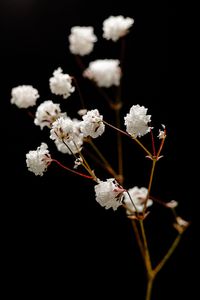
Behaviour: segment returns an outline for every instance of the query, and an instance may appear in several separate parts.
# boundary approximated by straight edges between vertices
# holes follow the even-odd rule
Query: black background
[[[83,58],[86,64],[91,60],[99,58],[117,58],[119,50],[118,45],[101,39],[103,20],[112,15],[121,15],[133,17],[135,21],[132,31],[127,37],[126,59],[124,63],[123,90],[124,107],[122,111],[125,116],[132,104],[139,104],[148,107],[155,127],[159,129],[161,122],[167,126],[168,136],[164,150],[164,159],[159,162],[152,192],[156,197],[166,200],[176,199],[179,203],[178,212],[184,218],[193,221],[193,210],[195,198],[193,173],[195,149],[192,143],[191,133],[193,129],[191,89],[190,82],[190,34],[185,16],[189,12],[175,1],[124,1],[118,4],[109,0],[97,2],[75,0],[71,1],[0,0],[1,68],[1,88],[0,92],[1,120],[1,143],[2,197],[2,240],[5,283],[7,287],[7,298],[11,293],[22,298],[52,295],[54,299],[70,297],[74,299],[78,295],[93,299],[119,295],[124,299],[135,298],[144,299],[145,278],[141,259],[137,249],[130,225],[122,210],[115,212],[102,209],[94,199],[93,184],[85,179],[73,176],[53,165],[43,177],[39,178],[27,171],[24,155],[30,150],[34,150],[43,141],[49,143],[55,156],[72,165],[70,158],[58,154],[48,138],[48,130],[42,131],[36,127],[26,112],[10,104],[10,95],[12,87],[23,84],[30,84],[39,90],[41,102],[47,99],[60,101],[70,116],[75,117],[75,110],[79,109],[76,93],[64,103],[59,97],[53,97],[49,91],[48,81],[55,69],[60,66],[67,73],[75,75],[79,81],[88,108],[99,107],[107,119],[113,122],[113,117],[107,106],[88,82],[83,82],[73,57],[68,50],[68,37],[71,27],[77,25],[93,26],[99,40],[91,56]],[[194,290],[193,278],[194,262],[192,225],[183,238],[181,244],[157,279],[154,292],[155,299],[181,299],[182,295],[191,297]],[[170,214],[156,205],[146,222],[147,232],[150,237],[150,248],[154,261],[158,260],[175,235]],[[145,160],[140,150],[131,142],[124,140],[126,188],[134,185],[143,186],[147,184],[150,162]],[[113,132],[108,130],[108,136],[99,138],[97,143],[114,164],[115,154]],[[100,177],[108,178],[104,173],[97,171]],[[143,138],[148,144],[150,139]],[[189,99],[185,103],[182,98]]]

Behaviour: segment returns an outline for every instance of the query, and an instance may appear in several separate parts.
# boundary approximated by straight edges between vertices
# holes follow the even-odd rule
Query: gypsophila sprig
[[[176,209],[178,204],[176,200],[165,201],[158,199],[153,195],[156,190],[156,180],[155,175],[158,170],[157,165],[163,156],[164,146],[168,136],[165,125],[161,125],[161,129],[155,129],[155,136],[151,125],[153,117],[148,112],[148,108],[140,105],[137,98],[131,100],[131,107],[129,111],[124,108],[124,96],[121,82],[123,68],[123,75],[126,70],[123,58],[126,59],[124,43],[127,35],[132,29],[134,22],[134,18],[121,16],[109,16],[103,23],[103,39],[98,40],[115,47],[117,41],[121,39],[121,52],[118,58],[104,58],[91,61],[86,68],[81,56],[89,55],[94,49],[94,45],[97,41],[93,26],[75,26],[71,28],[71,32],[68,38],[70,54],[74,54],[79,67],[81,83],[91,84],[102,97],[102,101],[106,100],[106,104],[111,111],[100,112],[95,98],[92,102],[88,96],[90,92],[86,89],[84,96],[76,76],[71,76],[61,66],[55,70],[49,80],[49,85],[52,96],[47,98],[53,100],[47,100],[39,104],[35,110],[34,120],[34,124],[42,129],[46,126],[49,131],[49,137],[54,143],[54,151],[62,152],[61,157],[68,153],[70,163],[66,165],[51,156],[47,144],[43,143],[35,150],[29,151],[26,155],[26,163],[28,170],[38,176],[43,176],[50,164],[54,163],[59,167],[76,176],[80,176],[85,179],[89,179],[94,186],[94,197],[97,203],[97,207],[101,207],[122,213],[127,217],[135,234],[135,238],[142,256],[146,275],[147,286],[145,292],[145,300],[151,300],[153,282],[158,274],[175,250],[190,223],[177,214]],[[156,254],[152,255],[149,245],[150,238],[146,236],[146,226],[145,219],[155,217],[156,213],[160,221],[164,212],[171,213],[173,219],[170,227],[177,235],[162,257],[154,260]],[[11,103],[21,108],[27,108],[35,105],[39,95],[38,91],[30,85],[22,85],[11,89]],[[78,97],[77,119],[71,117],[67,109],[68,101],[58,100],[54,103],[55,94],[65,99],[71,96],[76,88],[77,93],[73,93],[74,102]],[[136,183],[138,172],[137,168],[144,173],[144,183],[139,188]],[[140,159],[134,151],[134,147],[138,147],[145,153],[144,160],[140,166]],[[135,83],[131,81],[131,86],[126,86],[126,98]],[[159,205],[166,209],[159,212],[151,213]],[[64,196],[71,188],[66,179],[66,187],[64,191]],[[150,145],[143,144],[142,137],[148,133],[146,140]],[[133,281],[132,292],[137,287],[137,283]],[[128,139],[132,139],[132,144],[125,143]],[[110,138],[109,133],[114,133],[114,139]],[[74,194],[79,187],[75,184]],[[126,188],[127,182],[132,188]],[[132,163],[132,156],[137,163]],[[148,228],[149,235],[152,228]],[[166,189],[170,188],[167,182]],[[151,221],[147,225],[151,227]]]

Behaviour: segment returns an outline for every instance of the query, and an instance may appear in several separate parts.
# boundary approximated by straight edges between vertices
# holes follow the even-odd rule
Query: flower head
[[[37,150],[32,150],[27,154],[26,155],[26,163],[29,171],[30,171],[36,174],[34,175],[38,175],[42,176],[43,174],[47,169],[47,168],[51,161],[51,157],[49,153],[48,147],[46,143],[42,143],[41,146],[38,147]]]
[[[137,105],[133,105],[131,108],[129,113],[128,113],[124,119],[125,119],[126,131],[135,138],[137,138],[138,135],[140,137],[144,135],[150,131],[150,126],[149,128],[148,124],[151,120],[151,115],[147,115],[147,108],[146,108],[143,106]]]
[[[94,45],[94,44],[97,40],[97,38],[94,33],[93,31],[93,27],[89,26],[88,27],[84,26],[75,26],[71,28],[71,33],[69,36],[69,40],[70,44],[69,48],[72,54],[73,53],[74,54],[83,56],[88,54],[92,52]]]
[[[137,212],[142,212],[144,207],[144,203],[145,203],[148,191],[145,187],[138,188],[137,186],[134,187],[128,190],[128,193],[125,193],[124,195],[124,199],[123,201],[127,208],[127,213],[135,213],[136,210],[135,207],[137,208]],[[148,199],[147,202],[147,207],[151,206],[153,203],[154,202],[150,199]],[[131,196],[131,200],[130,198]],[[134,206],[133,204],[134,202]],[[129,193],[129,196],[128,194]]]
[[[34,124],[40,126],[42,130],[45,126],[50,127],[51,127],[51,125],[57,118],[61,116],[61,114],[60,105],[58,104],[53,103],[51,100],[44,101],[44,102],[38,106],[35,117]]]
[[[89,79],[94,80],[98,87],[104,87],[108,88],[112,86],[112,85],[119,86],[120,82],[121,74],[121,69],[119,66],[119,60],[115,59],[104,59],[100,60],[97,60],[90,62],[89,67],[84,71],[83,75]]]
[[[80,129],[84,136],[85,137],[90,136],[93,138],[95,138],[103,134],[104,130],[105,130],[105,126],[103,122],[103,116],[98,113],[100,112],[96,109],[88,111],[83,117],[82,116],[83,120],[80,124]]]
[[[122,204],[122,200],[124,192],[124,189],[121,187],[119,185],[114,178],[110,178],[105,181],[99,181],[99,183],[94,187],[96,196],[96,200],[99,204],[107,209],[112,208],[115,210]]]
[[[59,117],[52,125],[52,127],[50,133],[50,138],[55,141],[58,150],[63,153],[74,154],[80,152],[83,142],[83,135],[80,131],[79,127],[80,121],[70,119],[69,117]]]
[[[27,108],[36,104],[36,101],[39,97],[38,90],[34,88],[30,85],[22,85],[12,89],[11,94],[12,98],[11,99],[11,103],[14,104],[20,108]]]
[[[118,16],[111,16],[103,22],[103,37],[107,39],[107,40],[111,40],[116,41],[120,38],[124,36],[128,33],[129,29],[133,24],[134,23],[134,19],[128,17],[126,18],[120,15]]]
[[[53,77],[50,78],[49,81],[51,92],[54,94],[63,96],[64,99],[68,98],[75,89],[76,88],[72,86],[72,77],[71,77],[67,74],[63,74],[63,70],[60,68],[59,68],[53,72]]]

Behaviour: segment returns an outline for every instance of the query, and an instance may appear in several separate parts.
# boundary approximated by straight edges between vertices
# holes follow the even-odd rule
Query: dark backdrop
[[[40,145],[41,141],[48,141],[47,131],[41,132],[32,122],[28,115],[23,111],[10,104],[10,94],[12,87],[23,84],[31,84],[39,90],[41,101],[53,98],[49,90],[48,81],[55,69],[59,66],[66,72],[77,76],[88,106],[92,108],[98,106],[105,112],[106,118],[113,121],[106,105],[92,87],[82,82],[73,57],[68,52],[68,37],[71,27],[77,25],[93,26],[98,37],[102,32],[101,24],[108,16],[121,14],[135,18],[135,23],[131,32],[127,37],[127,44],[123,84],[124,114],[129,110],[130,106],[137,103],[148,107],[156,128],[162,123],[167,126],[168,136],[164,150],[164,158],[158,166],[153,192],[158,197],[165,200],[175,199],[179,202],[178,213],[191,221],[194,202],[192,167],[195,161],[189,140],[192,129],[190,86],[188,51],[189,35],[184,17],[186,10],[175,1],[125,1],[117,5],[114,1],[100,1],[58,0],[54,1],[36,0],[0,0],[1,98],[1,168],[3,177],[2,188],[5,193],[2,199],[2,227],[3,261],[6,267],[4,275],[8,294],[13,293],[23,298],[52,295],[55,299],[67,297],[72,293],[72,300],[79,294],[83,297],[94,299],[98,296],[109,297],[121,295],[122,299],[136,298],[144,300],[143,289],[145,282],[142,264],[129,223],[121,210],[116,212],[103,210],[94,200],[93,185],[85,179],[75,177],[53,165],[41,179],[27,171],[24,154]],[[194,290],[193,279],[193,243],[191,226],[178,249],[160,275],[155,284],[155,299],[181,299],[182,295],[191,295]],[[155,211],[146,223],[151,240],[151,250],[156,261],[175,234],[170,224],[172,217],[156,206]],[[148,178],[144,170],[149,170],[149,164],[133,144],[126,141],[125,153],[126,187],[134,185],[144,186]],[[91,59],[117,57],[119,49],[113,47],[112,43],[104,41],[104,45],[96,44],[94,53],[88,58],[84,58],[86,63]],[[112,133],[108,130],[108,139],[101,137],[97,143],[112,161],[115,157],[115,148],[111,149]],[[66,101],[67,112],[72,115],[77,107],[75,94]],[[187,105],[182,101],[184,97],[189,98]],[[61,155],[60,159],[64,162],[66,158]]]

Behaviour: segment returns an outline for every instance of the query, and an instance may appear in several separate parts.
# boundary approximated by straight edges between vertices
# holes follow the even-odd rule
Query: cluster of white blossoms
[[[20,108],[28,108],[28,107],[36,105],[36,102],[39,97],[39,94],[37,89],[33,88],[33,86],[29,85],[22,85],[12,89],[11,94],[12,98],[11,99],[11,103],[14,104]]]
[[[46,171],[48,166],[51,162],[51,157],[49,153],[48,147],[46,143],[42,143],[41,146],[38,147],[37,150],[32,150],[27,154],[26,155],[26,163],[29,171],[33,172],[36,176],[38,175],[42,176],[45,171]]]
[[[96,200],[99,204],[107,209],[112,208],[113,210],[117,210],[117,209],[121,204],[122,206],[122,202],[124,194],[124,189],[120,186],[119,185],[114,178],[110,178],[105,181],[99,181],[99,183],[94,187],[96,198]]]
[[[98,113],[100,112],[96,109],[88,111],[82,118],[83,120],[80,124],[80,129],[84,136],[85,137],[91,136],[92,138],[96,138],[104,133],[105,127],[104,123],[103,122],[103,116]]]
[[[146,207],[147,207],[151,206],[153,203],[154,202],[150,199],[147,200],[147,203],[146,200],[148,192],[148,189],[144,187],[139,188],[136,186],[134,187],[129,189],[128,191],[129,192],[124,194],[124,197],[123,201],[125,205],[127,208],[127,212],[128,214],[133,213],[135,213],[137,208],[137,212],[140,213],[143,211],[145,201],[146,203]]]
[[[130,28],[134,23],[134,19],[130,18],[131,17],[124,18],[124,17],[120,15],[121,16],[111,16],[103,22],[103,37],[107,39],[108,40],[116,41],[127,34]]]
[[[121,75],[121,69],[119,65],[119,60],[115,59],[101,59],[90,62],[88,68],[84,71],[83,75],[89,79],[94,81],[99,87],[104,87],[108,88],[114,85],[119,87]]]
[[[72,77],[67,74],[63,74],[63,71],[60,67],[53,72],[53,77],[50,78],[49,81],[51,92],[56,95],[60,95],[63,96],[64,99],[68,98],[75,90],[75,87],[72,86]]]
[[[119,206],[123,204],[126,208],[127,214],[131,214],[140,213],[143,211],[144,205],[148,193],[148,189],[144,187],[139,188],[136,186],[132,188],[127,191],[120,186],[116,181],[114,178],[110,178],[105,181],[99,181],[97,185],[95,185],[94,190],[95,190],[96,200],[99,204],[107,209],[111,208],[115,211]],[[150,207],[153,203],[152,199],[148,199],[146,205],[146,207]]]
[[[60,104],[56,104],[54,103],[50,100],[46,100],[38,106],[36,111],[34,123],[42,129],[46,126],[50,128],[53,122],[61,116],[61,113]]]
[[[83,56],[91,53],[93,49],[94,45],[94,44],[97,40],[97,38],[94,33],[93,27],[89,26],[88,27],[84,26],[75,26],[71,28],[71,33],[69,36],[69,44],[70,42],[69,48],[72,54]]]
[[[137,105],[133,105],[130,110],[129,112],[124,119],[125,119],[126,130],[129,134],[135,138],[140,137],[146,134],[150,131],[151,127],[148,126],[148,124],[151,120],[151,115],[147,115],[147,108],[146,108],[143,106]]]
[[[78,153],[82,150],[81,149],[83,142],[83,134],[80,132],[79,127],[80,121],[76,120],[72,120],[71,118],[67,117],[60,117],[53,123],[50,132],[50,138],[55,141],[56,147],[57,145],[58,150],[64,153],[73,154]]]

